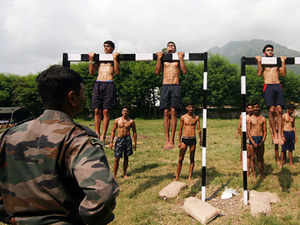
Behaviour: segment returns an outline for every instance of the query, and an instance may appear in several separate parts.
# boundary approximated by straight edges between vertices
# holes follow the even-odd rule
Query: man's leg
[[[276,144],[275,145],[275,150],[274,148],[275,156],[275,160],[278,166],[280,165],[279,150],[278,152],[279,148],[278,146],[280,145]]]
[[[272,139],[274,144],[278,144],[278,132],[276,132],[275,114],[276,114],[275,110],[275,106],[270,106],[269,109],[268,113],[269,117],[269,121],[272,132],[271,131],[272,135]]]
[[[176,110],[175,108],[171,108],[171,132],[172,130],[171,136],[172,134],[170,144],[172,145],[169,145],[173,148],[174,147],[174,143],[175,135],[177,124],[177,115]]]
[[[95,130],[98,137],[100,139],[101,134],[100,129],[102,117],[102,110],[97,108],[94,111],[94,120]]]
[[[164,109],[164,128],[165,138],[165,142],[164,149],[169,149],[169,143],[170,139],[169,135],[170,125],[169,110],[170,109]]]
[[[196,145],[192,145],[191,147],[190,145],[190,161],[189,176],[189,181],[192,181],[192,177],[195,163],[194,161],[195,153]]]
[[[123,170],[123,175],[126,180],[128,178],[127,174],[128,162],[128,157],[125,153],[124,155]]]
[[[275,108],[275,115],[276,115],[274,119],[275,119],[275,124],[277,125],[275,125],[278,129],[277,128],[278,143],[282,145],[283,143],[284,145],[284,137],[283,137],[281,132],[282,124],[282,107],[279,105],[278,104]]]
[[[179,179],[180,173],[181,173],[182,165],[184,158],[187,147],[184,143],[182,143],[179,150],[179,155],[177,168],[176,175],[176,181],[180,180]]]
[[[106,135],[109,124],[110,116],[109,111],[108,109],[104,109],[103,112],[103,121],[102,134],[100,138],[100,140],[104,142],[105,144]]]
[[[290,150],[288,153],[289,157],[289,164],[292,168],[296,168],[295,167],[293,163],[293,151]]]
[[[264,145],[260,146],[256,149],[257,156],[258,166],[258,167],[261,178],[262,178],[266,177],[264,175]]]
[[[114,177],[116,180],[117,176],[117,173],[119,165],[120,158],[115,157],[114,160],[114,170],[113,168],[114,172]]]

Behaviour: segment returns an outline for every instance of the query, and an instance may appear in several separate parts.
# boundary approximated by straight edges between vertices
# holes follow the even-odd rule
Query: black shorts
[[[124,155],[129,156],[133,154],[132,147],[132,140],[130,136],[127,136],[123,137],[118,137],[115,143],[114,154],[115,158],[122,158],[124,152]]]
[[[264,87],[264,96],[265,102],[268,107],[271,106],[276,106],[278,105],[283,106],[284,104],[284,99],[281,84],[265,84]]]
[[[189,146],[196,145],[196,137],[182,137],[181,140],[186,146]]]
[[[180,85],[174,84],[166,84],[161,87],[160,94],[160,109],[168,109],[170,108],[181,109],[181,89]]]
[[[92,108],[94,109],[98,108],[99,109],[112,109],[113,107],[116,103],[116,89],[113,81],[96,81],[94,85],[92,100]]]

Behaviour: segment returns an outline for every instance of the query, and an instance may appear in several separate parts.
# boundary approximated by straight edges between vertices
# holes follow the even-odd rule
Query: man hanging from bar
[[[263,88],[265,102],[267,106],[269,111],[268,116],[269,114],[269,121],[271,129],[273,144],[284,144],[284,139],[282,135],[281,129],[282,125],[282,106],[284,105],[284,101],[282,89],[279,78],[279,74],[285,77],[286,71],[286,66],[285,62],[286,58],[285,56],[281,56],[281,66],[275,65],[262,65],[262,56],[256,56],[257,64],[257,72],[258,76],[263,75],[264,81],[264,90]],[[274,57],[274,52],[273,54],[274,47],[268,43],[263,49],[264,57]]]
[[[94,118],[95,130],[97,135],[99,139],[105,143],[105,140],[110,118],[109,111],[112,109],[116,102],[116,89],[113,80],[114,75],[118,75],[120,72],[120,65],[118,59],[119,52],[113,53],[115,46],[112,41],[104,41],[104,54],[113,54],[113,62],[94,62],[93,60],[95,53],[93,52],[89,53],[89,73],[93,75],[98,70],[98,75],[94,86],[92,100],[92,107],[94,111]],[[102,133],[101,135],[100,128],[102,118],[103,120]]]
[[[184,52],[178,52],[179,61],[167,62],[162,62],[163,52],[157,52],[157,61],[155,70],[155,74],[158,75],[160,74],[161,70],[163,70],[163,84],[161,88],[160,95],[161,95],[160,100],[160,109],[164,109],[164,122],[165,142],[164,149],[170,149],[174,148],[174,141],[177,123],[177,114],[176,110],[178,111],[181,107],[181,89],[179,83],[179,76],[181,71],[185,75],[187,71],[184,62]],[[176,47],[175,42],[169,41],[167,45],[167,53],[171,54],[176,52]],[[171,138],[170,135],[170,127],[171,129]]]

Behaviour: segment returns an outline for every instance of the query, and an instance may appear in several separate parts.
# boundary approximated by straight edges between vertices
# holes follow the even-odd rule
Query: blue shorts
[[[252,136],[252,138],[256,144],[262,143],[261,142],[263,138],[261,137],[263,136]],[[251,143],[253,146],[252,142]]]
[[[291,151],[293,151],[295,148],[295,135],[294,131],[284,131],[284,137],[286,141],[285,142],[282,146],[282,152]]]

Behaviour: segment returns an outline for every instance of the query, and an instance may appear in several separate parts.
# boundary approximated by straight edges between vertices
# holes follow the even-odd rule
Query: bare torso
[[[183,117],[184,127],[182,135],[184,137],[194,137],[196,136],[195,131],[196,126],[197,122],[199,119],[199,117],[194,115],[192,116],[191,116],[187,114],[183,115]]]
[[[133,120],[129,118],[126,119],[122,117],[119,117],[117,120],[118,127],[117,125],[118,138],[119,137],[123,137],[131,135],[130,134],[130,129],[132,126]]]
[[[265,118],[263,116],[259,115],[260,116],[253,115],[249,118],[250,128],[250,135],[253,136],[263,136],[264,134],[264,130]]]
[[[286,131],[294,131],[294,117],[289,115],[290,114],[286,113],[283,116],[283,130]]]
[[[263,71],[264,83],[267,84],[278,84],[280,83],[279,76],[279,71],[278,67],[274,66],[275,67],[264,67]]]
[[[113,80],[113,76],[114,72],[113,63],[109,63],[111,62],[107,63],[100,63],[98,70],[98,74],[97,79],[99,81],[106,81]]]
[[[179,62],[164,62],[163,73],[163,84],[179,84],[179,77],[180,73]]]

